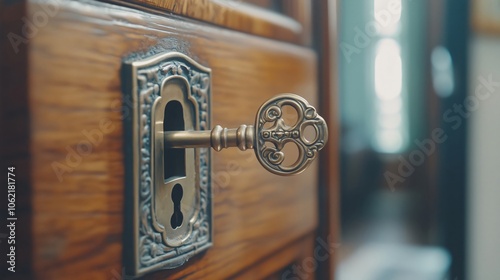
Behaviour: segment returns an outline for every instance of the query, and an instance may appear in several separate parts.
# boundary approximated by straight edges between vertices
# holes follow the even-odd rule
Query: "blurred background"
[[[338,47],[340,108],[342,130],[341,151],[341,219],[342,243],[339,250],[337,276],[339,280],[361,279],[458,279],[489,280],[500,279],[500,262],[496,255],[500,250],[500,164],[494,161],[500,159],[500,0],[341,0],[339,10],[339,43]]]

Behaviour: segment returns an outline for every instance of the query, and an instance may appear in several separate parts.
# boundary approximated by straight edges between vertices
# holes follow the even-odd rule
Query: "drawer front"
[[[212,123],[232,127],[253,123],[257,109],[263,102],[277,94],[292,92],[300,95],[317,106],[316,56],[310,49],[211,26],[178,17],[160,16],[100,2],[64,2],[57,12],[30,42],[29,99],[31,111],[32,194],[33,210],[33,260],[34,274],[41,279],[127,279],[123,273],[124,223],[125,193],[123,116],[130,110],[130,104],[122,100],[121,78],[120,73],[123,60],[171,51],[186,54],[212,70]],[[152,273],[153,278],[177,277],[219,279],[229,277],[257,278],[271,275],[298,259],[312,246],[310,237],[317,225],[317,163],[298,176],[284,177],[271,174],[262,168],[251,151],[232,149],[213,154],[212,178],[213,200],[213,247],[176,269]],[[39,10],[43,4],[32,3],[29,7],[31,11]]]

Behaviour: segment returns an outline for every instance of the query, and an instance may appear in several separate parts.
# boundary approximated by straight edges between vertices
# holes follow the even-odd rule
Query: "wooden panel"
[[[312,9],[313,3],[318,4],[324,2],[324,0],[320,1],[308,0],[281,0],[281,5],[282,13],[292,18],[301,24],[303,31],[301,34],[301,41],[305,45],[309,46],[312,45],[312,32],[313,34],[312,23],[313,13]],[[323,26],[318,24],[317,28],[321,28]],[[322,38],[316,38],[319,40]]]
[[[318,69],[318,75],[320,99],[320,112],[329,125],[329,141],[320,157],[319,205],[320,213],[320,226],[318,232],[318,238],[323,240],[340,244],[340,204],[339,193],[340,195],[339,152],[340,126],[337,102],[338,96],[338,75],[337,71],[338,67],[337,48],[338,44],[337,21],[339,13],[338,7],[340,1],[335,0],[313,1],[314,37],[314,39],[319,58]],[[319,268],[317,272],[318,278],[325,279],[331,279],[335,278],[336,252],[330,252],[330,256],[326,262],[319,262]]]
[[[257,109],[262,102],[278,93],[293,92],[301,95],[317,106],[315,53],[308,49],[239,33],[153,15],[99,2],[62,2],[58,12],[37,34],[31,41],[29,83],[31,114],[31,135],[33,208],[33,258],[35,274],[41,279],[118,279],[122,273],[122,248],[124,196],[123,165],[123,133],[121,108],[120,67],[123,58],[171,50],[183,52],[213,70],[213,123],[234,127],[242,123],[252,123]],[[251,151],[243,152],[233,149],[214,154],[214,246],[204,254],[191,260],[183,268],[154,274],[158,279],[167,276],[194,279],[208,277],[219,279],[234,275],[265,258],[277,266],[282,266],[277,251],[294,244],[303,236],[311,233],[317,225],[317,164],[299,176],[281,177],[266,172],[258,163]],[[40,3],[30,4],[30,13],[41,10]],[[84,143],[93,143],[88,154]],[[126,114],[128,108],[126,101],[123,109]]]
[[[299,42],[300,41],[302,45],[310,46],[312,43],[312,2],[314,1],[308,0],[228,0],[231,1],[236,1],[243,2],[258,6],[262,8],[266,9],[285,16],[294,20],[300,24],[303,30],[296,36],[300,36]]]
[[[257,264],[245,270],[241,273],[231,278],[234,279],[266,279],[270,280],[274,279],[278,280],[285,279],[298,279],[294,276],[298,276],[302,279],[314,280],[315,278],[314,271],[311,270],[305,271],[301,268],[300,272],[300,276],[296,274],[296,270],[292,266],[301,267],[304,259],[314,257],[314,240],[316,236],[314,233],[307,236],[274,253],[272,257],[263,259]],[[278,267],[279,271],[275,271]]]
[[[300,23],[289,17],[258,6],[239,1],[215,0],[108,0],[108,2],[118,3],[122,5],[131,5],[138,8],[145,7],[151,8],[149,11],[174,13],[183,16],[202,21],[223,27],[256,35],[294,43],[304,43],[304,30]]]

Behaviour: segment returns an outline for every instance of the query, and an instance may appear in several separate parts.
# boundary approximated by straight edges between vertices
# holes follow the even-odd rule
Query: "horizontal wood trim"
[[[281,8],[284,14],[290,17],[299,22],[302,27],[303,31],[301,34],[301,41],[304,44],[302,45],[311,46],[313,42],[312,39],[313,31],[312,27],[313,13],[312,9],[313,7],[313,2],[328,1],[326,0],[317,1],[315,0],[281,0]]]
[[[108,2],[115,3],[127,6],[132,6],[140,9],[149,8],[148,12],[167,13],[172,13],[230,29],[269,38],[303,45],[308,44],[306,33],[301,23],[292,18],[261,7],[238,1],[216,0],[102,0]]]

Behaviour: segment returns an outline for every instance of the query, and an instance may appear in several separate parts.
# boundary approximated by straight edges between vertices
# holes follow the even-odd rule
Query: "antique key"
[[[212,130],[194,131],[168,131],[164,133],[165,148],[190,148],[211,147],[217,151],[232,147],[237,147],[241,150],[254,149],[256,157],[264,168],[277,175],[291,175],[300,173],[306,169],[317,156],[318,152],[325,146],[328,138],[328,129],[325,121],[305,99],[295,94],[283,94],[270,99],[263,104],[257,112],[255,125],[241,125],[237,128],[228,129],[217,125]],[[299,153],[297,160],[291,165],[283,165],[285,157],[283,150],[284,146],[291,141],[297,145]],[[283,117],[283,106],[290,106],[295,109],[298,116],[296,123],[292,125],[287,125]],[[305,134],[306,127],[313,127],[315,134],[314,139],[306,139]]]

